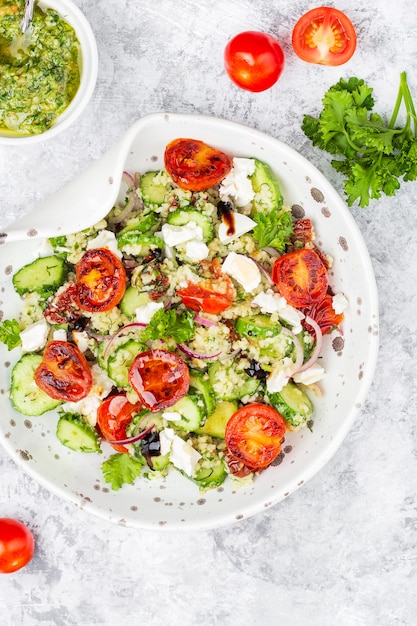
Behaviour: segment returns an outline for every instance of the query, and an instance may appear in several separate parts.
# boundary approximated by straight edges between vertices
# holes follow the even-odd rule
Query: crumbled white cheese
[[[233,212],[234,232],[230,235],[227,234],[228,229],[228,225],[222,221],[219,226],[218,232],[218,236],[220,240],[223,244],[226,244],[245,234],[250,231],[256,226],[256,222],[247,216],[237,212]]]
[[[74,330],[73,332],[72,330],[72,338],[81,352],[86,352],[89,346],[89,337],[86,331],[78,331]]]
[[[144,324],[148,324],[155,313],[160,309],[164,307],[164,304],[161,302],[150,302],[146,304],[140,306],[135,309],[136,322]]]
[[[249,177],[255,172],[255,161],[252,159],[234,157],[233,162],[233,166],[231,170],[221,183],[219,190],[219,194],[222,199],[227,200],[231,199],[237,207],[244,207],[254,198],[255,194],[251,181]]]
[[[162,413],[162,417],[168,421],[178,421],[182,419],[182,415],[179,412],[175,411],[165,411]]]
[[[286,357],[276,364],[266,380],[266,385],[268,393],[273,393],[280,392],[282,389],[288,382],[291,376],[292,376],[294,363],[290,358]]]
[[[53,332],[53,340],[60,341],[67,341],[67,332],[65,329],[61,328],[62,329],[55,329]]]
[[[22,343],[22,352],[34,352],[42,349],[46,344],[49,331],[49,325],[44,318],[35,323],[30,325],[20,332],[20,336]]]
[[[261,274],[259,269],[255,262],[247,256],[233,252],[230,252],[223,262],[222,267],[223,272],[235,279],[243,287],[246,292],[250,292],[254,291],[261,281]]]
[[[115,234],[111,231],[105,230],[101,230],[95,238],[88,241],[87,246],[88,250],[92,249],[101,248],[107,248],[117,256],[120,258],[122,257],[122,252],[118,249],[117,242]]]
[[[209,253],[209,248],[203,241],[191,240],[185,243],[185,254],[190,260],[194,262],[198,262],[204,259],[206,259]]]
[[[348,305],[348,301],[344,294],[340,293],[338,293],[332,297],[332,307],[336,314],[340,314],[342,313],[347,309]]]
[[[262,292],[256,295],[252,302],[252,304],[259,306],[262,313],[267,313],[271,314],[276,312],[283,321],[291,325],[294,333],[297,334],[302,331],[301,321],[305,318],[304,314],[295,308],[288,304],[285,298],[269,289],[265,292]]]
[[[193,475],[195,466],[201,458],[200,453],[195,450],[191,445],[191,444],[175,434],[174,430],[170,428],[165,428],[160,433],[160,451],[161,455],[170,454],[170,460],[177,469],[181,470],[191,477]]]
[[[297,383],[301,383],[305,385],[309,385],[319,381],[323,379],[325,375],[325,370],[320,364],[316,362],[310,367],[308,369],[293,376],[293,380]]]
[[[96,424],[97,418],[97,410],[104,398],[108,396],[114,385],[114,383],[107,375],[101,367],[97,364],[93,364],[91,370],[93,381],[91,389],[87,396],[77,402],[67,402],[62,405],[62,410],[74,413],[78,413],[85,417],[93,428]]]
[[[162,226],[161,233],[163,239],[166,245],[173,247],[192,240],[203,241],[203,232],[201,226],[198,226],[195,221],[190,221],[189,223],[183,226],[177,226],[169,224],[165,224]]]

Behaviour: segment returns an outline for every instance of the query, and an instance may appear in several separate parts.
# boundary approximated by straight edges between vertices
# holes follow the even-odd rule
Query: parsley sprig
[[[344,185],[348,205],[352,206],[357,200],[361,207],[368,206],[371,199],[379,199],[382,194],[393,196],[400,186],[400,180],[411,181],[417,179],[417,120],[415,108],[407,81],[406,72],[401,72],[397,97],[391,117],[387,123],[379,114],[373,111],[374,104],[373,91],[363,80],[353,77],[347,80],[341,79],[327,91],[322,101],[323,107],[318,119],[305,114],[302,129],[315,145],[331,154],[342,155],[343,159],[335,159],[331,161],[332,166],[345,176]],[[395,127],[402,105],[405,109],[406,118],[403,126]]]
[[[174,309],[159,309],[153,316],[141,334],[141,341],[144,341],[170,338],[178,343],[186,342],[193,338],[195,333],[194,326],[194,316],[190,311],[186,311],[179,313]]]
[[[278,252],[283,253],[290,242],[293,231],[293,224],[290,212],[284,212],[279,209],[274,209],[268,213],[259,213],[255,214],[254,218],[257,223],[253,230],[253,235],[257,243],[259,249],[267,246],[275,248]]]
[[[19,322],[15,319],[3,321],[0,325],[0,341],[7,346],[9,351],[20,345],[21,345],[20,331]]]

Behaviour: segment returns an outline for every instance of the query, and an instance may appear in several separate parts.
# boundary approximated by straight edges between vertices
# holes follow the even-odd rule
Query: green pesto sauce
[[[21,32],[20,23],[24,12],[25,0],[0,0],[0,133],[4,135],[32,135],[41,133],[50,128],[56,119],[69,105],[77,92],[80,82],[81,51],[75,30],[52,9],[43,10],[35,6],[32,24],[24,36]]]

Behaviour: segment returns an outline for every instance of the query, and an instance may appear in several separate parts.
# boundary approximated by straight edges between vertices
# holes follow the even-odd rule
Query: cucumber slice
[[[193,221],[202,228],[203,238],[206,243],[212,241],[214,234],[212,220],[206,215],[197,209],[187,208],[178,209],[168,215],[167,222],[170,224],[177,226],[184,226]]]
[[[96,452],[101,453],[99,436],[97,432],[87,421],[77,414],[65,413],[58,420],[56,431],[56,435],[59,441],[65,446],[75,451],[80,452],[89,453]]]
[[[195,432],[200,426],[204,417],[204,412],[203,408],[204,402],[200,394],[187,394],[171,407],[168,409],[170,411],[179,413],[182,417],[178,420],[173,420],[172,423],[176,428],[189,432]]]
[[[50,397],[36,385],[34,378],[34,372],[40,364],[42,360],[42,356],[38,354],[29,353],[23,355],[13,368],[11,376],[11,383],[10,398],[13,405],[18,411],[24,415],[31,416],[38,416],[59,406],[62,402]]]
[[[148,304],[151,300],[147,292],[141,292],[137,289],[131,285],[126,289],[126,290],[120,303],[120,307],[121,311],[124,315],[130,319],[134,319],[136,309],[140,306]]]
[[[130,231],[134,231],[142,233],[148,233],[152,229],[156,229],[158,226],[160,221],[158,216],[155,212],[151,212],[146,214],[147,215],[142,214],[135,218],[129,221],[127,225],[118,233],[118,237],[122,236]]]
[[[276,336],[280,334],[282,328],[280,324],[275,322],[271,322],[271,319],[268,315],[256,315],[247,317],[239,318],[236,323],[236,331],[241,335],[248,337],[266,338]]]
[[[116,348],[110,355],[107,360],[107,369],[109,377],[115,382],[118,387],[125,388],[129,386],[128,375],[129,368],[137,354],[146,351],[148,348],[140,342],[134,339],[129,339]]]
[[[232,415],[238,410],[238,404],[233,401],[222,401],[217,403],[216,407],[212,414],[207,418],[203,425],[195,432],[199,435],[207,435],[218,438],[223,439],[225,438],[225,431],[227,423]]]
[[[52,255],[45,257],[39,258],[31,263],[24,266],[14,274],[12,281],[14,288],[19,295],[34,292],[47,295],[54,292],[60,286],[65,282],[68,272],[68,268],[64,260],[56,256]]]
[[[140,188],[143,202],[145,206],[156,205],[161,205],[164,203],[166,194],[172,189],[171,185],[165,185],[158,181],[155,182],[155,178],[162,172],[158,171],[149,171],[142,175],[140,181]]]
[[[123,252],[137,256],[143,257],[148,255],[150,251],[158,248],[163,249],[164,247],[164,243],[162,239],[156,236],[144,234],[137,230],[132,230],[119,235],[117,238],[118,248]]]
[[[216,401],[214,392],[211,384],[209,380],[207,375],[197,371],[190,371],[190,387],[196,389],[203,397],[206,409],[207,415],[210,415],[215,409],[216,405]]]
[[[283,204],[283,199],[278,181],[271,169],[266,163],[255,159],[255,172],[250,178],[255,195],[252,201],[253,212],[271,212],[272,210],[281,208]]]
[[[237,368],[235,362],[233,365],[227,366],[220,362],[216,362],[209,366],[209,379],[212,385],[217,398],[230,401],[237,400],[245,396],[254,394],[259,387],[260,381],[247,375],[244,371]]]
[[[222,484],[225,480],[227,476],[225,464],[222,458],[217,458],[210,467],[203,467],[197,470],[193,478],[194,482],[202,489],[208,489],[216,487]]]
[[[280,392],[269,394],[269,399],[272,405],[283,417],[290,425],[294,430],[305,426],[308,421],[313,417],[313,405],[308,395],[299,387],[294,383],[289,381]]]

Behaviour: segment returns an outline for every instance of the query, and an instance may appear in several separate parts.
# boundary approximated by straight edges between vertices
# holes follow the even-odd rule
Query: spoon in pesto
[[[21,30],[24,35],[25,33],[29,27],[33,17],[34,5],[35,0],[26,0],[25,6],[25,10],[24,15],[21,22]]]

